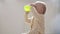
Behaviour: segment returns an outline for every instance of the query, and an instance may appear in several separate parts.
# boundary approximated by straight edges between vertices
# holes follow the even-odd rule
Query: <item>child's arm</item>
[[[25,22],[27,23],[31,23],[31,22],[33,18],[34,17],[29,18],[29,16],[28,18],[29,12],[25,12]]]

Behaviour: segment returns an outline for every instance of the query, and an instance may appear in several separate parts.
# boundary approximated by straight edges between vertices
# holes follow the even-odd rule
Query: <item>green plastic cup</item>
[[[31,6],[27,5],[25,5],[24,8],[25,12],[30,12],[31,10]]]

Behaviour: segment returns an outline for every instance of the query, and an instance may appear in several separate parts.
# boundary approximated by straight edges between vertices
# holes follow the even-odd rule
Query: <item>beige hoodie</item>
[[[32,10],[32,14],[33,14],[32,18],[28,18],[28,14],[26,12],[25,15],[25,22],[29,23],[31,28],[30,32],[26,34],[44,34],[45,27],[44,26],[44,15],[43,14],[39,14],[33,6]]]

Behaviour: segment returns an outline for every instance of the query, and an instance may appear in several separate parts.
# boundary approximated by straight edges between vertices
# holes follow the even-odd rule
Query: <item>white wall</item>
[[[23,10],[22,6],[23,8],[23,4],[22,1],[20,5],[18,2],[19,1],[11,0],[5,0],[4,4],[3,2],[1,3],[0,4],[0,34],[21,34],[19,33],[24,32],[24,22],[23,17],[24,19],[23,14],[24,14]]]
[[[24,30],[26,25],[24,22],[24,13],[23,6],[30,3],[37,1],[38,0],[4,0],[6,1],[1,1],[0,4],[0,34],[21,34],[21,33],[26,31]],[[41,0],[44,1],[47,3],[47,7],[46,18],[46,34],[47,34],[52,31],[49,31],[52,29],[50,28],[52,23],[50,23],[51,19],[56,15],[57,11],[58,7],[57,9],[58,4],[58,0],[54,1],[56,0]],[[56,4],[57,4],[57,5],[56,6]],[[27,29],[28,31],[28,28]]]
[[[56,23],[52,23],[52,21],[56,16],[57,12],[58,14],[59,8],[58,10],[59,6],[59,5],[58,1],[60,0],[49,0],[45,1],[47,2],[47,11],[45,17],[45,22],[46,20],[45,24],[46,28],[45,26],[46,30],[45,33],[48,34],[53,34],[52,31],[53,33],[54,25]]]
[[[27,4],[33,2],[29,0],[2,0],[4,1],[0,0],[0,34],[22,34],[20,33],[25,32],[24,27],[25,29],[24,18],[24,11],[23,6]]]

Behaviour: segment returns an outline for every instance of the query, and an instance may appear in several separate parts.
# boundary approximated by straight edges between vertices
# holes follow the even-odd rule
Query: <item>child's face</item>
[[[46,9],[45,5],[40,3],[35,3],[37,4],[32,4],[34,8],[35,6],[35,8],[39,14],[44,14],[46,10]]]

